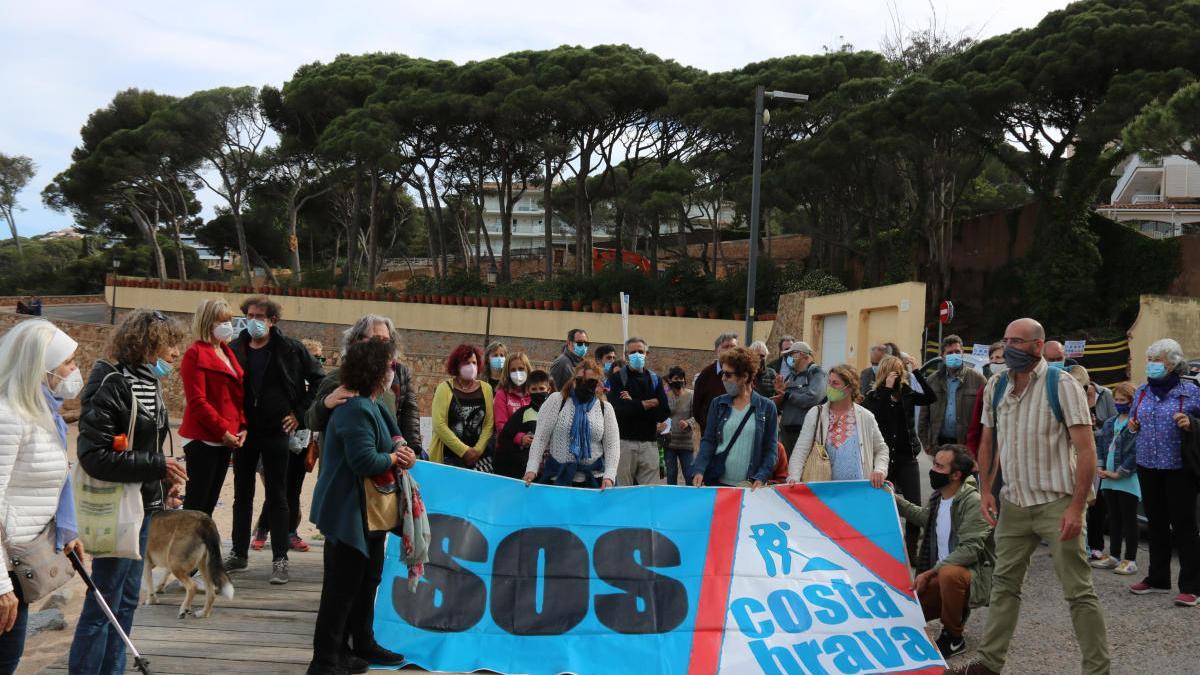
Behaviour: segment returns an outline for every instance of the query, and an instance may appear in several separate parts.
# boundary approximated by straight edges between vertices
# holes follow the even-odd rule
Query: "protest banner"
[[[1086,345],[1086,340],[1069,340],[1064,343],[1064,355],[1068,358],[1080,358],[1084,356]]]
[[[913,595],[893,496],[861,480],[751,490],[665,486],[618,488],[602,491],[523,484],[506,478],[423,462],[414,470],[429,512],[433,538],[423,580],[411,591],[395,538],[391,536],[375,613],[376,639],[386,647],[402,651],[412,663],[431,670],[545,674],[642,673],[893,673],[940,674],[945,664],[925,633],[922,612]]]

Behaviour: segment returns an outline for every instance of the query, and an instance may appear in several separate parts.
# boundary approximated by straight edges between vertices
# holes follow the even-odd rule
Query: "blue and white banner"
[[[859,481],[787,486],[752,491],[731,488],[637,487],[598,491],[523,484],[503,477],[422,462],[415,471],[430,517],[433,541],[424,580],[411,592],[392,536],[376,606],[376,640],[429,670],[544,674],[683,673],[791,674],[890,673],[941,674],[944,663],[925,633],[922,612],[911,591],[896,508],[890,494]]]

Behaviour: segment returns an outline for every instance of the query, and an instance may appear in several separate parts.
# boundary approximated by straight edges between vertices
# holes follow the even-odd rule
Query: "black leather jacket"
[[[277,366],[284,380],[284,387],[288,394],[288,400],[284,406],[298,419],[299,428],[305,428],[305,414],[311,406],[314,399],[314,395],[325,375],[320,365],[316,360],[299,341],[286,336],[276,327],[271,327],[267,348],[271,350],[273,363]],[[248,331],[244,330],[230,346],[243,369],[247,368],[249,344],[251,340]],[[250,413],[252,403],[247,396],[246,411]]]
[[[394,413],[398,426],[409,445],[419,457],[423,455],[425,450],[420,430],[420,416],[416,390],[413,384],[410,368],[402,364],[395,364],[394,369],[396,375],[391,389],[382,393],[382,398],[385,408]],[[333,410],[324,407],[324,399],[340,385],[340,368],[329,372],[315,392],[314,398],[305,418],[305,425],[313,431],[324,432]]]
[[[139,407],[132,447],[120,452],[113,450],[112,443],[114,436],[128,433],[133,393],[126,377],[112,364],[101,360],[96,362],[80,396],[81,404],[77,450],[78,459],[84,471],[94,478],[114,482],[141,482],[143,508],[148,511],[160,510],[163,506],[166,489],[162,482],[166,475],[166,459],[162,450],[163,443],[169,433],[168,419],[160,389],[158,412],[153,416]]]

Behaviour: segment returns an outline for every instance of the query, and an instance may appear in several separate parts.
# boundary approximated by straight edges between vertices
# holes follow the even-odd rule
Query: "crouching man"
[[[971,475],[974,462],[963,445],[941,445],[935,455],[929,476],[932,492],[925,507],[920,507],[895,494],[900,515],[909,522],[920,524],[923,528],[917,559],[912,562],[918,572],[915,589],[927,620],[940,617],[943,627],[936,644],[946,658],[964,652],[963,627],[971,608],[986,605],[989,599],[995,556],[992,528],[983,518],[980,508],[980,494]]]

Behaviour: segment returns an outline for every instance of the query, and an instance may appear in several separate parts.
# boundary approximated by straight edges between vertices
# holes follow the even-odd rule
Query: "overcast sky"
[[[91,112],[106,105],[117,91],[133,86],[181,96],[197,90],[226,85],[282,85],[301,64],[331,60],[336,54],[393,51],[413,56],[467,62],[522,49],[550,48],[563,44],[626,43],[679,62],[712,71],[732,69],[754,61],[792,54],[819,53],[824,45],[852,44],[856,49],[876,49],[893,28],[893,15],[911,29],[927,25],[934,13],[949,33],[981,38],[1036,24],[1045,13],[1069,4],[1064,0],[841,0],[762,0],[747,3],[724,0],[595,1],[529,0],[521,3],[448,0],[341,1],[211,0],[188,3],[0,0],[0,153],[32,156],[39,172],[18,199],[27,210],[16,215],[21,235],[32,235],[71,226],[70,215],[51,212],[40,204],[40,190],[67,165],[81,126]]]

